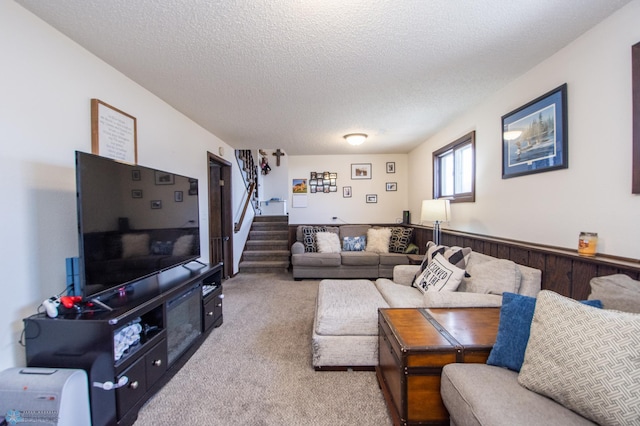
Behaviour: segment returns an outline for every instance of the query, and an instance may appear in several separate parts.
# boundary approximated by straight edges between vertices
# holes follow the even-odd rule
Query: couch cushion
[[[304,253],[302,254],[295,254],[291,256],[293,266],[301,266],[324,267],[335,267],[341,265],[341,253]]]
[[[366,235],[368,230],[371,226],[367,224],[357,224],[353,225],[341,225],[339,228],[339,234],[341,241],[346,237],[355,237],[359,236]]]
[[[549,397],[563,405],[600,424],[636,424],[640,418],[640,361],[638,349],[640,345],[640,315],[631,313],[594,308],[544,289],[538,296],[524,362],[518,378],[519,383],[533,391]]]
[[[423,298],[422,294],[418,289],[404,285],[400,285],[386,278],[380,278],[375,281],[376,287],[390,307],[397,308],[416,308],[423,307]]]
[[[628,276],[623,274],[616,274],[605,276],[592,278],[590,281],[591,293],[587,298],[601,300],[605,309],[613,309],[627,312],[640,313],[640,281],[634,280]]]
[[[342,249],[345,251],[361,251],[365,250],[366,244],[366,236],[362,235],[357,237],[344,237],[343,240]]]
[[[389,244],[389,253],[404,253],[407,247],[411,240],[411,237],[413,232],[413,228],[397,227],[391,227],[391,234]]]
[[[357,266],[372,266],[376,267],[379,263],[379,255],[375,253],[370,253],[365,251],[355,252],[346,252],[342,251],[341,254],[342,261],[342,265]]]
[[[495,260],[468,266],[467,271],[470,276],[466,280],[465,291],[469,292],[501,295],[505,292],[518,293],[521,281],[521,274],[519,269],[515,262],[505,259],[495,259]]]
[[[530,328],[536,304],[536,299],[532,297],[506,292],[502,295],[502,304],[500,312],[500,318],[496,340],[488,358],[487,364],[503,367],[519,372],[523,363],[525,352],[529,338]],[[582,302],[600,308],[602,307],[602,302],[594,300]]]
[[[382,265],[409,265],[409,259],[406,254],[394,253],[384,253],[379,255],[380,261],[378,262]]]
[[[370,228],[367,232],[367,244],[365,250],[369,252],[378,253],[389,253],[389,244],[391,233],[390,228]]]
[[[458,287],[465,271],[448,262],[439,252],[429,263],[425,270],[419,274],[412,286],[417,288],[424,293],[431,291],[439,292],[440,291],[455,291]]]
[[[319,285],[316,312],[316,327],[315,332],[320,335],[363,335],[378,336],[377,318],[378,314],[378,308],[385,308],[389,306],[377,290],[373,282],[366,280],[322,280]]]
[[[341,253],[341,246],[339,238],[337,234],[332,232],[316,232],[315,235],[318,252],[323,253]]]
[[[558,425],[567,426],[594,425],[595,424],[550,399],[530,391],[518,384],[517,373],[509,370],[484,364],[462,363],[454,363],[443,366],[441,381],[441,397],[451,416],[451,424],[463,425],[524,426]]]

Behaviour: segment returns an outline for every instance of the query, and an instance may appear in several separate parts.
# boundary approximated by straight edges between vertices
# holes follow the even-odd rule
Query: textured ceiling
[[[282,149],[290,155],[409,152],[461,113],[551,55],[630,0],[621,0],[306,0],[16,0],[20,4],[232,146],[245,149]],[[348,132],[369,133],[369,140],[357,147],[348,146],[341,137]]]

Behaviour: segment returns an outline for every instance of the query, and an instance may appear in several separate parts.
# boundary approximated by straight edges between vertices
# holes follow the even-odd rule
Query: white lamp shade
[[[450,206],[450,201],[446,199],[437,199],[433,200],[422,200],[421,218],[421,222],[447,222],[451,219]]]

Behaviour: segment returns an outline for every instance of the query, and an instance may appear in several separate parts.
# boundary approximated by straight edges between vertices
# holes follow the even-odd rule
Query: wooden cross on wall
[[[286,154],[279,149],[277,149],[276,152],[275,152],[271,154],[277,157],[276,164],[276,166],[280,166],[280,157],[285,155]]]

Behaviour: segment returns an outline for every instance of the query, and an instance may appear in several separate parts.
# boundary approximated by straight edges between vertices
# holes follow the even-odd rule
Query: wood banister
[[[255,189],[255,182],[251,182],[247,195],[246,201],[245,201],[240,219],[234,226],[234,232],[239,232],[242,226],[243,221],[247,210],[251,200],[251,198]]]

